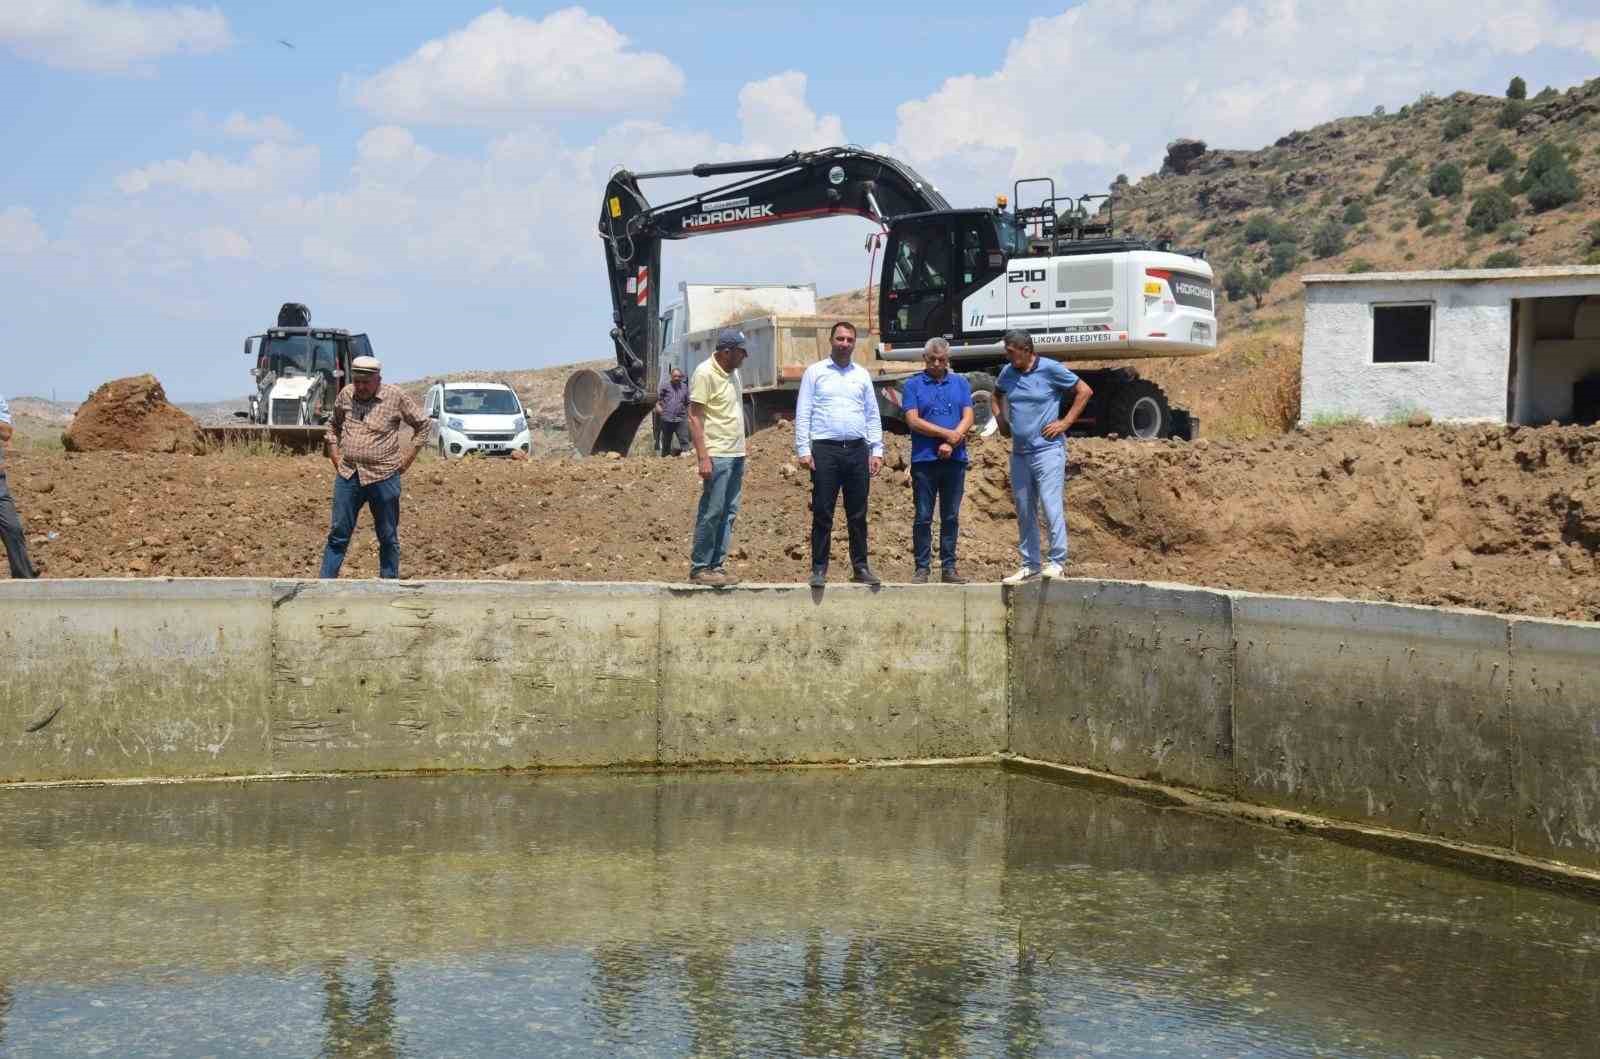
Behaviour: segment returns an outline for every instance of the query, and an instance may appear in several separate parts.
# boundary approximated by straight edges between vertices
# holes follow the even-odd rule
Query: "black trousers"
[[[820,440],[812,443],[812,454],[815,467],[812,476],[813,491],[812,498],[813,523],[811,548],[813,569],[829,565],[831,534],[838,493],[843,490],[852,567],[866,565],[868,559],[867,518],[870,475],[868,468],[869,448],[864,440],[841,442]]]
[[[21,579],[36,578],[37,574],[28,556],[24,528],[9,489],[4,469],[0,469],[0,542],[3,546],[7,556],[11,577]]]

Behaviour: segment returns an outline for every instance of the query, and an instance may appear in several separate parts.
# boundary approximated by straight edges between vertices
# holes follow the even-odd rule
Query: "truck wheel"
[[[987,436],[985,432],[993,418],[993,398],[996,382],[995,377],[987,372],[973,371],[964,374],[972,393],[974,419],[972,432],[980,436]]]
[[[744,431],[747,438],[753,435],[756,430],[764,424],[758,424],[757,419],[758,405],[754,395],[745,395],[743,399],[743,409]]]
[[[1169,403],[1166,396],[1159,386],[1147,379],[1132,379],[1118,386],[1106,401],[1106,415],[1101,432],[1105,434],[1115,433],[1121,436],[1143,440],[1153,440],[1170,436],[1172,419]]]

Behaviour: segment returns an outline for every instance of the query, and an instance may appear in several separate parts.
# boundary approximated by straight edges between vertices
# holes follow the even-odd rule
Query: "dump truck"
[[[576,370],[564,389],[568,430],[579,453],[625,451],[654,403],[662,371],[662,335],[658,309],[662,243],[671,240],[838,215],[859,215],[882,226],[868,245],[883,263],[859,337],[875,339],[876,360],[902,363],[875,371],[887,429],[899,428],[897,379],[914,371],[925,341],[939,335],[950,342],[952,367],[966,374],[983,415],[1004,358],[1002,336],[1011,329],[1026,330],[1041,356],[1069,360],[1096,392],[1080,421],[1080,432],[1145,438],[1194,437],[1198,424],[1185,410],[1173,408],[1159,386],[1128,367],[1082,367],[1082,363],[1203,355],[1215,351],[1217,338],[1213,273],[1202,251],[1116,233],[1114,197],[1102,195],[1061,196],[1051,178],[1018,180],[994,208],[955,209],[932,184],[897,159],[850,147],[837,147],[740,162],[709,163],[676,170],[613,173],[605,191],[599,224],[612,300],[614,368]],[[657,206],[648,203],[639,184],[653,178],[747,174],[733,183]],[[754,399],[777,410],[792,395],[779,384]]]

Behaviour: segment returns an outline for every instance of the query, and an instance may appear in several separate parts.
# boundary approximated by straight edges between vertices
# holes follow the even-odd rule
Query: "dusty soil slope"
[[[174,453],[199,451],[201,441],[197,424],[189,415],[168,402],[163,388],[154,376],[146,374],[111,381],[100,386],[76,412],[63,438],[66,449],[75,452],[104,451]]]
[[[1143,444],[1102,440],[1074,440],[1068,493],[1072,575],[1174,581],[1257,590],[1465,605],[1495,610],[1600,620],[1600,428],[1344,428],[1257,441]],[[197,575],[314,576],[327,523],[330,471],[323,459],[229,455],[183,456],[17,451],[11,460],[12,484],[47,576]],[[691,460],[538,459],[519,463],[422,461],[407,478],[403,524],[404,572],[412,577],[643,580],[683,578],[697,484]],[[808,483],[791,461],[789,428],[781,424],[755,437],[732,565],[749,580],[799,580],[808,571]],[[975,578],[994,579],[1014,568],[1014,534],[1003,445],[994,439],[977,444],[962,530],[962,568]],[[889,466],[871,494],[873,562],[892,580],[908,578],[911,505],[903,439],[892,438]],[[355,577],[375,575],[375,548],[365,516],[346,570]],[[847,568],[842,518],[836,527],[836,577]]]

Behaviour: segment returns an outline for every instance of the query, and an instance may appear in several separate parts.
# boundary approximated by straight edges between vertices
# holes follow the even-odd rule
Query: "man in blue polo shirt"
[[[960,510],[968,461],[965,439],[972,426],[974,413],[970,387],[965,378],[949,371],[950,344],[940,336],[928,340],[923,355],[925,370],[907,381],[902,388],[902,406],[912,439],[911,471],[915,510],[912,536],[915,568],[912,583],[927,583],[931,564],[931,530],[935,499],[939,506],[941,579],[944,583],[966,583],[955,566]]]
[[[1093,390],[1064,364],[1037,356],[1031,337],[1026,331],[1011,330],[1002,337],[1008,363],[996,380],[995,413],[999,425],[1013,436],[1009,471],[1018,521],[1022,568],[1002,580],[1013,585],[1040,577],[1060,578],[1067,558],[1067,536],[1063,501],[1066,461],[1066,433],[1080,417]],[[1041,563],[1038,512],[1042,506],[1051,540],[1048,561]],[[1066,397],[1072,401],[1064,415],[1060,410]]]

